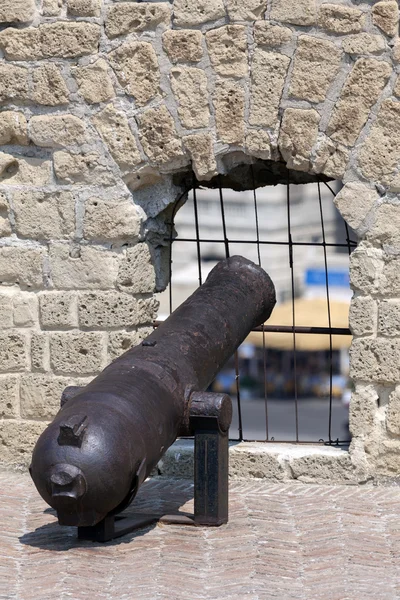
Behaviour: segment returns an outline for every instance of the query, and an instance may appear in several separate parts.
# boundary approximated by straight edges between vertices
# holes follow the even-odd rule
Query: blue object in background
[[[326,286],[326,274],[325,269],[321,268],[314,268],[305,270],[305,283],[310,286]],[[328,285],[334,287],[349,287],[349,272],[345,270],[328,270]]]

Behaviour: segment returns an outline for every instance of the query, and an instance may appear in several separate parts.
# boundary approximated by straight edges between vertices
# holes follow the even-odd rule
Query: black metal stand
[[[144,514],[138,513],[131,516],[108,516],[95,526],[78,527],[78,538],[82,540],[88,540],[100,542],[106,542],[157,522],[168,524],[204,526],[219,526],[228,522],[228,465],[229,455],[228,431],[231,420],[231,400],[227,395],[202,392],[194,392],[191,397],[190,424],[194,439],[194,514],[180,513],[169,515]]]

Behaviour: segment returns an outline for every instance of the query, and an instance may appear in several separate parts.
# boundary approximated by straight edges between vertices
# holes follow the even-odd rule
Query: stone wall
[[[340,211],[362,240],[351,261],[351,281],[355,293],[351,309],[351,326],[355,335],[351,351],[351,374],[355,382],[350,419],[353,441],[350,461],[360,477],[400,473],[400,236],[399,232],[400,150],[400,43],[398,39],[398,6],[396,0],[328,2],[316,0],[177,0],[173,3],[95,0],[2,0],[0,7],[0,283],[0,417],[1,459],[7,463],[26,463],[34,440],[55,411],[64,385],[88,381],[114,357],[147,334],[158,307],[152,293],[166,284],[170,206],[184,191],[174,175],[192,170],[202,182],[254,159],[285,162],[291,170],[343,180],[344,187],[335,200]]]

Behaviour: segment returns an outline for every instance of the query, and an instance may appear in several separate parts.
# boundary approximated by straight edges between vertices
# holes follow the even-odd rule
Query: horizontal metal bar
[[[331,335],[352,335],[350,329],[346,328],[313,327],[291,326],[268,325],[264,325],[252,329],[253,332],[278,333],[287,333],[310,334],[315,334],[322,335],[320,334]],[[154,326],[156,327],[162,323],[162,321],[155,321]]]
[[[350,239],[348,243],[308,242],[269,241],[255,240],[232,240],[228,240],[229,244],[251,244],[272,245],[295,246],[306,246],[329,247],[337,248],[338,247],[348,248],[350,246],[355,248],[358,243]],[[178,237],[173,240],[173,242],[177,242],[208,243],[217,243],[226,244],[226,240],[220,239],[214,239],[202,238],[198,239],[194,238],[182,238]]]

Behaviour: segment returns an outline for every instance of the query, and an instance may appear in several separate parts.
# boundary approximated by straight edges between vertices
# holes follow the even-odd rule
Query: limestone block
[[[400,61],[400,40],[396,40],[393,46],[392,53],[392,58],[395,63],[399,63]]]
[[[391,74],[391,68],[389,63],[372,58],[360,58],[356,62],[345,83],[339,100],[336,105],[327,129],[327,133],[332,139],[349,146],[354,145],[370,113],[371,108],[377,101]]]
[[[0,377],[0,419],[4,419],[15,418],[19,416],[19,403],[18,380],[17,376],[7,376],[9,375]]]
[[[122,168],[129,169],[140,163],[142,159],[134,136],[130,128],[128,120],[123,111],[118,111],[113,104],[108,104],[104,109],[93,117],[93,123],[103,139],[116,163]]]
[[[40,26],[41,41],[43,56],[48,57],[73,58],[89,54],[94,54],[98,52],[100,36],[100,26],[93,23],[83,22],[60,22],[47,23]]]
[[[17,100],[21,99],[22,100],[27,99],[29,95],[28,78],[28,69],[3,63],[0,63],[0,101]]]
[[[241,77],[246,76],[248,71],[247,42],[246,28],[241,25],[227,25],[222,27],[208,31],[205,36],[211,63],[215,71],[220,75],[231,77]]]
[[[31,356],[31,372],[47,372],[50,370],[49,359],[49,340],[47,334],[42,332],[38,333],[33,333],[31,337],[30,358]]]
[[[177,27],[198,25],[221,18],[225,16],[225,10],[223,0],[174,0],[174,23]]]
[[[14,325],[21,328],[34,327],[38,321],[38,304],[37,295],[33,293],[25,293],[21,292],[13,297],[13,313]]]
[[[13,22],[26,23],[32,21],[35,15],[36,9],[34,0],[2,0],[0,7],[0,23],[9,23]]]
[[[351,54],[381,54],[386,48],[386,44],[384,38],[379,35],[375,35],[363,32],[355,35],[349,35],[343,40],[342,47],[345,52]]]
[[[334,456],[320,454],[308,455],[296,458],[293,458],[290,462],[290,467],[293,478],[301,481],[310,483],[320,482],[324,482],[328,483],[334,481],[349,482],[353,482],[355,478],[354,471],[350,456],[346,451]]]
[[[243,2],[243,0],[227,0],[226,6],[229,18],[232,21],[253,21],[257,19],[263,18],[267,7],[267,0],[248,0],[247,2]]]
[[[14,154],[14,161],[0,176],[0,182],[9,186],[18,186],[22,185],[37,186],[41,186],[50,183],[52,176],[51,160],[46,160],[34,158],[25,158]]]
[[[359,153],[358,159],[363,175],[371,181],[378,181],[384,184],[390,185],[395,171],[400,160],[400,102],[389,99],[383,101],[375,121],[368,136],[364,142]]]
[[[33,143],[38,146],[60,148],[58,147],[81,145],[87,141],[87,132],[85,122],[77,117],[67,114],[62,115],[51,115],[35,116],[31,118],[29,126],[30,137]]]
[[[307,26],[312,25],[316,22],[316,4],[315,0],[272,0],[272,7],[270,15],[270,19],[297,25]]]
[[[392,203],[384,202],[376,207],[373,220],[369,225],[368,231],[366,233],[366,238],[381,245],[391,245],[400,248],[400,230],[399,226],[400,206],[398,203]]]
[[[399,11],[397,0],[384,0],[376,3],[372,8],[372,19],[374,24],[390,37],[394,36],[398,33]]]
[[[386,417],[386,422],[387,430],[392,434],[398,436],[400,435],[400,390],[398,386],[393,393],[391,393],[389,397],[389,403],[387,408]]]
[[[64,191],[52,192],[48,193],[42,192],[37,192],[30,190],[15,191],[13,198],[13,204],[15,217],[16,229],[17,234],[22,237],[38,240],[59,239],[65,239],[73,237],[75,230],[75,201],[71,192]]]
[[[185,136],[183,139],[183,143],[192,161],[192,166],[196,176],[199,181],[207,181],[217,174],[217,167],[214,153],[212,136],[209,134],[202,133]]]
[[[363,223],[366,217],[375,203],[380,197],[376,189],[372,187],[359,182],[351,182],[344,185],[334,199],[335,205],[345,220],[353,229],[357,231]]]
[[[38,418],[50,420],[56,415],[60,408],[60,401],[63,390],[70,384],[69,380],[65,378],[57,377],[53,375],[32,374],[21,376],[20,389],[21,417],[28,419],[38,419]]]
[[[127,249],[124,258],[120,264],[117,281],[117,287],[122,291],[137,294],[151,293],[155,291],[156,278],[151,253],[149,247],[146,243],[140,243],[132,247]]]
[[[84,17],[99,17],[101,12],[102,0],[67,0],[67,14],[71,16]]]
[[[357,338],[353,340],[350,350],[350,377],[354,379],[387,383],[398,383],[400,376],[400,340],[385,338]]]
[[[120,83],[125,89],[127,93],[133,97],[138,106],[143,106],[159,94],[160,74],[158,65],[157,56],[153,47],[149,42],[126,42],[110,53],[110,63],[115,72]]]
[[[0,32],[0,47],[8,60],[36,60],[43,58],[40,28],[26,28],[22,29],[8,28]]]
[[[50,333],[50,361],[52,369],[55,373],[66,374],[95,374],[101,370],[104,366],[104,343],[103,334],[99,332],[69,332],[55,333]]]
[[[329,87],[333,81],[339,70],[342,56],[342,52],[334,43],[327,40],[316,38],[306,35],[299,36],[297,49],[294,58],[294,66],[289,91],[290,96],[313,102],[322,102],[326,97]]]
[[[79,324],[81,329],[111,329],[136,326],[137,322],[137,301],[130,294],[115,292],[97,292],[79,294],[78,307],[78,312]]]
[[[111,38],[137,31],[141,31],[154,29],[159,25],[169,26],[171,19],[171,9],[169,4],[164,2],[143,2],[139,3],[127,2],[119,2],[109,7],[105,23],[107,36]]]
[[[28,145],[29,143],[27,132],[27,122],[23,113],[14,111],[4,111],[0,113],[0,145],[7,144],[15,144]]]
[[[384,267],[382,252],[376,249],[364,246],[364,244],[360,244],[352,253],[350,259],[350,281],[352,288],[358,290],[364,294],[374,294],[379,288],[379,278]]]
[[[268,21],[256,21],[254,25],[254,39],[256,44],[271,47],[277,47],[290,41],[292,37],[292,32],[289,28],[275,25],[273,25]]]
[[[171,62],[197,62],[203,57],[202,38],[203,37],[201,32],[196,30],[168,30],[163,33],[162,37],[163,47]]]
[[[159,306],[159,302],[154,296],[147,299],[139,299],[137,303],[137,321],[139,325],[152,325],[157,317]]]
[[[45,252],[43,248],[33,248],[10,246],[0,247],[0,283],[11,285],[18,284],[23,288],[40,289],[43,285],[43,279],[42,268]]]
[[[278,118],[278,111],[285,81],[290,62],[290,59],[286,56],[281,54],[270,52],[260,48],[256,48],[253,57],[251,72],[251,81],[250,112],[249,121],[250,125],[259,125],[267,127],[274,127]]]
[[[140,134],[140,139],[144,150],[146,154],[152,162],[162,165],[167,163],[177,158],[184,156],[181,140],[177,134],[174,121],[166,106],[162,103],[159,107],[145,111],[139,118]]]
[[[42,12],[43,16],[50,17],[55,16],[59,16],[61,12],[63,1],[64,0],[42,0]]]
[[[93,184],[107,186],[115,184],[115,178],[110,168],[106,163],[105,158],[96,152],[91,152],[80,154],[73,154],[62,151],[54,152],[53,158],[54,162],[54,171],[57,178],[61,183],[73,184],[80,183]]]
[[[400,335],[400,301],[395,300],[380,301],[378,315],[378,334],[391,337]]]
[[[207,89],[208,82],[207,77],[203,70],[191,67],[174,67],[171,71],[170,77],[172,90],[177,102],[178,108],[178,113],[182,126],[188,129],[195,129],[209,126],[210,113],[209,110],[208,87]]]
[[[289,169],[298,170],[307,172],[310,168],[310,158],[312,149],[317,139],[320,116],[318,112],[314,110],[287,108],[284,113],[279,136],[278,145],[280,151]]]
[[[118,256],[113,252],[89,246],[82,246],[79,248],[73,248],[70,253],[70,246],[66,244],[51,244],[49,253],[50,257],[51,277],[56,288],[68,290],[81,289],[108,289],[114,287],[118,271]]]
[[[231,80],[219,80],[216,85],[213,97],[213,103],[215,111],[215,118],[218,137],[221,142],[235,144],[242,144],[244,140],[244,121],[245,99],[245,93],[243,87],[239,84]]]
[[[5,195],[0,192],[0,237],[6,237],[10,235],[12,231],[9,218],[9,208],[7,200]]]
[[[141,218],[137,208],[133,203],[132,198],[123,198],[116,200],[110,200],[93,197],[88,200],[85,205],[85,212],[83,226],[83,230],[85,239],[109,242],[114,241],[128,241],[132,243],[136,242],[140,234]]]
[[[77,311],[77,298],[75,293],[71,292],[47,292],[39,295],[40,318],[40,322],[43,329],[66,329],[78,326]]]
[[[345,147],[333,141],[329,138],[322,135],[322,139],[316,148],[315,155],[313,162],[313,170],[317,173],[322,173],[325,175],[334,179],[342,179],[349,159],[349,150]]]
[[[265,131],[261,129],[259,130],[248,130],[246,134],[245,145],[246,153],[254,157],[263,159],[268,160],[272,160],[272,153],[271,142],[269,134]]]
[[[27,368],[27,340],[25,335],[19,332],[16,331],[12,332],[0,332],[0,372],[16,372],[25,371]]]
[[[143,327],[135,331],[110,331],[108,338],[108,353],[109,361],[113,361],[132,347],[139,345],[143,339],[144,339],[153,332],[153,328],[149,327]]]
[[[159,171],[155,168],[148,166],[143,166],[134,171],[124,175],[123,179],[129,189],[132,191],[162,183],[162,177]]]
[[[385,296],[400,296],[400,258],[396,255],[386,255],[382,271],[382,275],[380,283],[379,292]]]
[[[376,328],[377,304],[370,296],[358,296],[353,298],[350,305],[349,316],[349,322],[352,333],[354,335],[360,336],[373,334]]]
[[[13,327],[13,296],[8,293],[2,293],[0,296],[0,328],[1,330],[5,329],[9,329]]]
[[[79,90],[85,101],[91,104],[105,102],[115,97],[115,93],[112,81],[108,73],[108,66],[106,60],[100,59],[94,63],[85,67],[79,67],[73,70],[73,74],[78,84]]]
[[[374,430],[376,423],[378,404],[378,395],[374,385],[368,384],[361,384],[357,383],[356,387],[352,394],[349,410],[349,427],[352,435],[355,436],[363,436],[362,437],[370,435]]]
[[[343,5],[326,3],[321,5],[318,14],[318,25],[322,28],[332,32],[341,34],[358,33],[362,31],[365,25],[366,15],[359,9]]]
[[[6,419],[0,422],[0,444],[2,449],[1,460],[4,464],[9,465],[28,467],[31,461],[33,449],[40,435],[46,427],[46,423],[37,421],[19,421]]]
[[[18,168],[18,162],[16,158],[12,155],[5,153],[0,153],[0,178],[8,177],[6,176],[13,171],[12,169]]]
[[[32,100],[38,104],[49,106],[55,106],[68,103],[69,99],[69,91],[59,68],[54,63],[47,63],[33,70],[32,79],[33,83]]]

